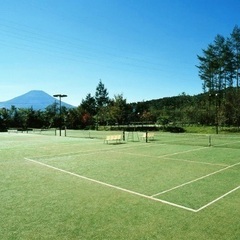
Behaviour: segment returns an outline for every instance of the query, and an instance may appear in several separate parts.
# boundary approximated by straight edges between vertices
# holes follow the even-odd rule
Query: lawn
[[[66,137],[60,137],[49,134],[23,133],[0,133],[0,239],[229,239],[239,239],[240,233],[240,140],[235,136],[212,136],[209,148],[209,135],[173,134],[156,133],[154,140],[147,143],[139,137],[129,138],[129,140],[120,144],[104,144],[103,139],[112,132],[68,132]]]

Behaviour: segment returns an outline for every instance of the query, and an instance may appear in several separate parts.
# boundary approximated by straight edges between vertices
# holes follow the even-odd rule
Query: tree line
[[[59,110],[59,103],[56,102],[48,106],[44,111],[40,110],[35,110],[32,108],[24,109],[26,108],[17,108],[13,106],[9,109],[4,108],[0,109],[0,130],[5,131],[10,128],[26,129],[33,128],[56,128],[60,126],[65,126],[72,129],[98,129],[99,126],[106,126],[124,124],[127,122],[132,121],[131,114],[132,109],[122,94],[115,95],[113,99],[110,98],[108,91],[101,80],[100,80],[96,88],[95,96],[88,94],[78,107],[69,109],[63,106]]]
[[[215,123],[222,125],[235,125],[239,126],[240,116],[240,98],[239,89],[240,67],[240,28],[236,25],[231,32],[230,36],[226,37],[219,34],[217,35],[212,43],[207,46],[207,48],[202,50],[203,52],[202,56],[197,56],[199,61],[199,65],[197,66],[199,70],[199,75],[203,83],[203,90],[206,95],[208,99],[208,109],[215,108]]]
[[[240,28],[235,26],[229,37],[218,35],[214,38],[213,42],[208,45],[206,49],[202,49],[202,55],[197,55],[199,62],[197,67],[199,71],[199,76],[202,81],[203,93],[193,96],[183,93],[174,97],[170,97],[154,100],[128,103],[122,94],[116,95],[111,99],[107,89],[101,80],[99,82],[96,88],[95,95],[87,94],[78,107],[70,109],[62,107],[60,111],[58,102],[47,107],[44,111],[31,109],[18,109],[13,106],[9,109],[0,108],[0,130],[4,131],[9,128],[19,128],[23,129],[32,128],[56,128],[60,126],[65,126],[72,129],[99,129],[100,126],[111,128],[126,125],[157,124],[161,126],[182,126],[188,124],[212,125],[217,127],[222,126],[233,126],[238,128],[240,125],[240,93],[239,89],[240,67]]]

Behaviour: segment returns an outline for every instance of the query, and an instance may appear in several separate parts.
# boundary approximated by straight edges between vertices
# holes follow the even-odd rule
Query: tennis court
[[[14,169],[13,162],[22,165],[20,175],[24,175],[24,171],[34,171],[36,175],[42,174],[54,181],[53,176],[57,176],[58,184],[64,184],[70,177],[75,184],[70,187],[77,188],[87,184],[88,188],[97,188],[101,192],[109,191],[111,194],[115,194],[140,201],[147,206],[150,202],[160,209],[164,206],[165,211],[171,212],[176,210],[185,213],[198,214],[202,212],[214,211],[214,209],[224,212],[227,205],[233,206],[239,213],[239,206],[234,197],[239,194],[240,182],[240,138],[233,136],[225,136],[211,137],[211,146],[209,146],[209,135],[166,134],[156,133],[154,139],[147,143],[139,137],[119,144],[104,144],[103,141],[108,132],[99,133],[94,137],[94,132],[86,132],[85,135],[75,132],[73,137],[58,137],[40,134],[0,134],[1,165],[7,170],[10,166]],[[44,189],[46,185],[39,186]],[[0,187],[4,190],[4,184]],[[89,199],[93,198],[89,194]]]
[[[24,158],[32,163],[51,168],[57,171],[61,171],[65,174],[76,174],[75,176],[100,184],[111,187],[134,194],[177,207],[196,212],[227,195],[234,191],[238,190],[240,182],[239,169],[240,171],[240,162],[238,157],[240,154],[240,150],[234,149],[230,159],[226,161],[226,150],[219,148],[181,146],[180,148],[173,145],[159,144],[153,143],[145,143],[117,145],[106,145],[93,143],[93,147],[89,142],[88,148],[81,151],[76,151],[68,152],[65,148],[69,146],[61,146],[61,151],[52,155],[29,158]]]

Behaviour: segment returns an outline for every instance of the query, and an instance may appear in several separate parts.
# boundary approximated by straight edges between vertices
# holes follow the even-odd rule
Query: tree
[[[233,62],[234,68],[236,79],[236,85],[237,89],[239,86],[240,68],[240,28],[236,25],[233,30],[230,37],[230,41],[231,47],[233,54]]]
[[[240,28],[237,26],[235,26],[230,36],[231,37],[226,38],[218,34],[212,43],[208,45],[207,49],[203,49],[203,56],[197,55],[200,64],[197,66],[199,70],[199,75],[203,82],[203,90],[206,92],[212,92],[217,91],[219,92],[227,87],[239,87],[240,63]],[[233,83],[235,79],[235,84]]]
[[[73,129],[77,129],[81,128],[81,109],[82,109],[80,105],[78,108],[75,108],[69,109],[67,117],[67,127]]]
[[[218,115],[217,121],[223,124],[233,122],[229,117],[234,116],[238,116],[239,109],[238,96],[234,91],[228,90],[228,88],[235,88],[238,90],[239,86],[240,66],[240,28],[236,25],[228,38],[224,38],[223,36],[219,35],[216,36],[212,44],[209,44],[206,50],[203,50],[203,56],[197,56],[200,64],[197,66],[199,70],[199,75],[203,82],[203,88],[204,92],[208,92],[209,96],[218,96],[213,102],[210,97],[210,101],[209,104],[215,104],[216,111],[216,115]],[[237,101],[229,102],[234,99]],[[238,122],[240,121],[233,121]]]
[[[97,110],[98,110],[103,107],[106,107],[109,102],[108,92],[101,80],[101,78],[98,85],[96,88],[95,97]]]
[[[92,116],[94,116],[96,113],[96,102],[95,98],[90,95],[92,94],[87,94],[86,98],[83,101],[82,99],[81,107],[88,113]]]
[[[109,97],[108,96],[108,92],[101,80],[101,78],[96,88],[95,96],[96,106],[96,113],[95,118],[97,129],[99,124],[103,125],[107,123],[107,119],[110,118],[107,116],[109,113],[107,108],[110,101]]]
[[[203,82],[203,91],[205,92],[210,91],[208,92],[214,91],[214,74],[217,62],[216,63],[216,58],[214,52],[214,46],[211,44],[209,44],[207,49],[205,50],[203,50],[203,56],[201,56],[197,55],[198,59],[200,63],[199,66],[197,66],[199,70],[199,76],[200,78]]]
[[[6,128],[9,128],[10,122],[9,110],[8,110],[5,108],[1,108],[0,111],[0,131],[4,131],[8,129]]]
[[[124,99],[122,94],[118,94],[120,95],[115,95],[113,101],[112,99],[111,104],[109,108],[110,115],[109,113],[110,119],[109,119],[112,123],[116,124],[115,123],[119,124],[123,124],[126,122],[127,118],[127,106],[126,99]]]
[[[57,109],[58,103],[54,102],[54,103],[50,105],[47,107],[46,107],[45,111],[44,115],[45,113],[45,119],[47,120],[46,122],[46,126],[44,127],[55,127],[59,126],[59,117],[57,115]]]
[[[214,40],[214,44],[209,44],[207,49],[203,51],[203,56],[197,56],[200,62],[200,65],[196,67],[200,68],[199,69],[199,75],[200,77],[203,81],[203,89],[206,93],[206,91],[211,92],[218,91],[218,92],[226,88],[227,83],[224,81],[224,77],[226,77],[226,72],[228,59],[227,58],[228,54],[227,50],[229,49],[227,45],[224,37],[220,35],[217,35]]]

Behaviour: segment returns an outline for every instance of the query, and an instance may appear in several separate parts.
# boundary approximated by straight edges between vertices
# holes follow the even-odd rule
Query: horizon
[[[19,1],[15,0],[10,1],[2,0],[1,5],[0,30],[2,34],[1,43],[0,68],[1,88],[0,97],[1,101],[6,101],[35,89],[40,89],[50,95],[59,93],[68,95],[67,102],[77,107],[89,92],[93,97],[100,79],[107,90],[110,98],[121,93],[128,103],[146,101],[168,97],[178,96],[184,92],[188,95],[194,95],[202,93],[202,82],[198,75],[198,62],[197,55],[202,55],[202,50],[214,41],[215,35],[220,34],[227,38],[239,21],[239,12],[240,2],[236,0],[225,1],[221,0],[174,0],[170,2],[166,0],[142,0],[136,1],[120,0],[101,0],[89,1],[79,0],[59,1],[57,5],[54,1],[44,0],[40,1],[34,0],[30,2],[26,0]]]

